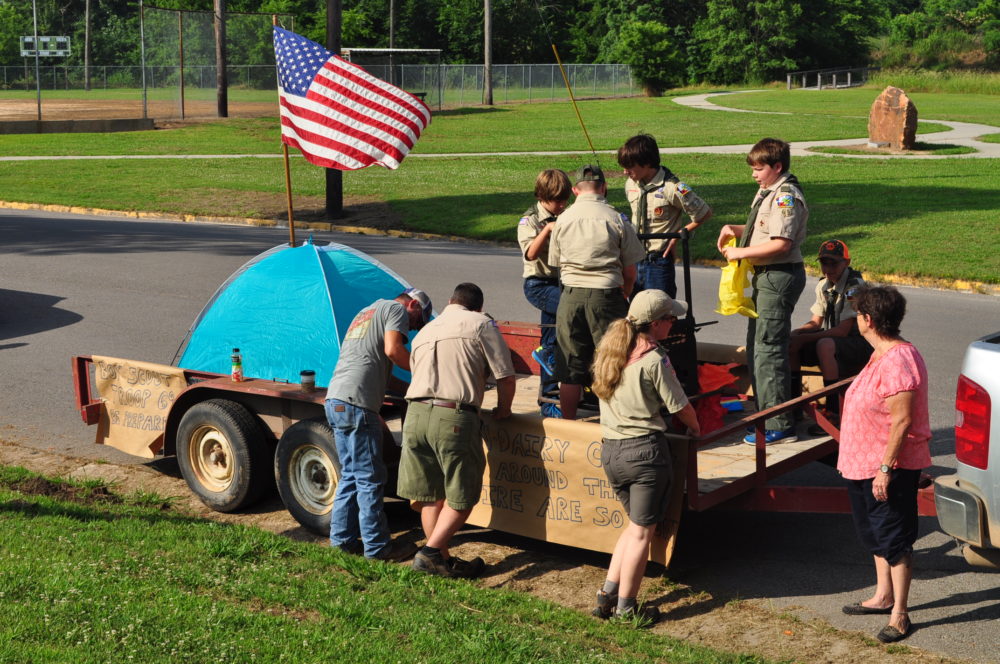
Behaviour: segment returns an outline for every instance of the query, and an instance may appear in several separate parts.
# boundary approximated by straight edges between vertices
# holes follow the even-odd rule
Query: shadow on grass
[[[465,107],[436,111],[432,111],[432,117],[449,117],[479,115],[510,112],[510,109],[497,107],[493,107]]]

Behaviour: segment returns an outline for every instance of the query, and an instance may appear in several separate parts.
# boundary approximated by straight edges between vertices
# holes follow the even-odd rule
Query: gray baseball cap
[[[404,292],[414,300],[420,303],[423,314],[423,322],[426,323],[429,321],[432,314],[432,304],[428,295],[422,290],[415,288],[409,288]]]

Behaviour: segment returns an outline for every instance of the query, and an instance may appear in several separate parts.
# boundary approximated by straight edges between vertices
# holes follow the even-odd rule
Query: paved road
[[[285,231],[247,227],[128,220],[0,210],[0,358],[0,437],[47,449],[119,462],[135,461],[126,455],[92,444],[94,429],[83,426],[72,407],[69,356],[94,353],[169,363],[186,329],[218,284],[250,257],[287,239]],[[803,616],[820,616],[837,627],[874,633],[877,619],[849,619],[839,614],[839,605],[857,600],[872,582],[870,566],[858,546],[848,517],[755,514],[751,517],[712,513],[694,516],[684,530],[675,577],[718,597],[771,598],[777,606],[799,606]],[[926,535],[919,540],[912,604],[915,622],[922,626],[908,642],[912,645],[980,661],[998,661],[1000,605],[1000,573],[971,572],[932,519],[923,519]],[[316,242],[341,241],[367,252],[429,292],[440,310],[456,282],[474,280],[486,291],[488,310],[501,319],[534,320],[534,312],[521,296],[517,250],[482,244],[316,233]],[[948,438],[953,421],[953,388],[965,344],[1000,327],[1000,297],[903,287],[911,306],[903,332],[923,350],[931,373],[935,474],[947,473],[953,464]],[[718,270],[695,268],[693,294],[699,321],[712,320]],[[702,330],[701,340],[738,343],[743,336],[744,321],[732,317]],[[808,470],[809,481],[838,482],[834,472],[819,466]],[[807,320],[808,303],[804,297],[795,320]]]

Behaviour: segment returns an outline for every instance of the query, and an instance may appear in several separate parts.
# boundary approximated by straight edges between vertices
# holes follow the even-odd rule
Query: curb
[[[82,215],[103,216],[159,221],[171,221],[185,223],[194,223],[250,226],[279,229],[289,227],[283,220],[257,218],[183,214],[129,210],[120,210],[52,204],[39,204],[0,200],[0,209],[29,210]],[[480,240],[458,236],[392,229],[381,229],[363,226],[338,225],[332,222],[294,221],[294,227],[298,230],[313,230],[363,235],[470,243],[509,247],[515,247],[516,243],[512,242]]]
[[[25,203],[0,200],[0,209],[33,210],[50,212],[175,222],[253,226],[267,228],[287,228],[287,224],[275,219],[269,219],[196,215],[135,211],[127,211],[64,205]],[[431,240],[508,247],[517,247],[515,242],[479,240],[457,236],[359,226],[338,225],[332,222],[309,222],[295,221],[295,228],[300,229],[408,239]],[[907,286],[969,292],[1000,297],[1000,284],[938,278],[921,278],[869,272],[867,281]],[[722,260],[702,259],[692,264],[707,267],[723,267]],[[815,268],[807,267],[807,272],[811,277],[821,274]]]

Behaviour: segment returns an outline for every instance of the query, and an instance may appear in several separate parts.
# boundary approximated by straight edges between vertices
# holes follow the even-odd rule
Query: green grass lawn
[[[881,89],[862,87],[849,89],[809,90],[772,90],[716,97],[711,101],[722,106],[750,110],[791,112],[797,115],[820,115],[863,118],[866,122],[871,105],[880,94]],[[947,120],[1000,126],[1000,96],[984,94],[932,93],[911,93],[910,98],[917,107],[919,120]],[[923,133],[939,130],[922,124],[917,131]],[[866,125],[859,136],[867,136]]]
[[[792,169],[801,179],[811,212],[807,245],[816,245],[827,237],[838,236],[851,246],[855,266],[873,273],[1000,283],[1000,256],[986,239],[996,236],[995,210],[1000,208],[1000,160],[984,159],[911,160],[887,159],[865,160],[820,156],[795,158]],[[216,215],[261,216],[264,203],[283,210],[283,173],[280,159],[187,160],[69,161],[54,169],[52,162],[0,162],[0,189],[5,200],[129,210]],[[534,176],[545,167],[576,168],[584,157],[492,157],[408,158],[397,171],[374,168],[344,174],[344,195],[388,202],[410,230],[514,242],[519,214],[531,204]],[[724,223],[742,223],[756,188],[740,155],[668,155],[666,163],[713,207],[716,214],[694,238],[693,254],[696,259],[718,259],[714,244],[718,226]],[[324,196],[325,171],[293,158],[292,182],[296,196]],[[609,167],[609,201],[624,211],[623,180],[617,170],[611,170],[612,156],[604,155],[601,162]]]
[[[695,664],[752,664],[764,662],[756,656],[725,654],[625,625],[608,624],[521,592],[482,589],[473,583],[432,578],[399,565],[371,562],[327,548],[254,529],[184,517],[148,495],[120,497],[91,482],[82,490],[69,490],[18,468],[0,468],[0,661],[41,663],[166,662],[474,662],[478,664],[614,662],[685,662]]]
[[[676,104],[664,97],[582,101],[578,105],[596,150],[616,150],[627,136],[641,132],[654,132],[662,148],[704,145],[751,144],[763,135],[777,135],[791,141],[865,137],[867,123],[862,119],[844,117],[739,115],[690,109]],[[570,103],[544,103],[456,109],[437,112],[414,149],[414,154],[486,152],[583,151],[590,149]],[[276,118],[258,118],[203,124],[179,129],[111,134],[0,135],[0,153],[7,155],[150,154],[190,154],[279,153],[279,125]]]
[[[808,244],[836,235],[851,243],[856,265],[874,274],[1000,282],[1000,258],[982,239],[995,236],[995,211],[1000,205],[1000,162],[991,159],[922,161],[902,159],[861,160],[819,156],[794,159],[793,169],[802,180],[811,211]],[[399,215],[403,227],[417,231],[514,242],[516,218],[531,202],[531,190],[536,172],[548,167],[577,168],[589,155],[420,158],[419,154],[584,149],[583,138],[569,104],[527,104],[488,109],[465,109],[437,114],[414,152],[397,172],[374,168],[344,174],[345,194],[357,201],[387,201]],[[271,218],[279,214],[284,184],[280,161],[255,159],[208,160],[0,162],[0,189],[3,200],[155,212]],[[684,108],[664,98],[587,101],[580,106],[609,177],[611,203],[624,210],[623,182],[611,153],[625,137],[639,131],[653,131],[662,146],[749,143],[766,134],[793,140],[865,136],[865,119],[839,116],[862,104],[865,90],[775,91],[727,97],[745,105],[768,98],[796,100],[798,115],[733,114]],[[220,121],[167,130],[110,134],[0,135],[0,153],[7,155],[168,154],[279,154],[277,120],[266,118]],[[693,241],[695,259],[717,260],[714,241],[719,223],[742,223],[755,189],[741,155],[669,154],[665,162],[712,205],[716,215]],[[325,192],[324,170],[293,159],[293,189],[297,197],[322,197]],[[968,96],[934,93],[931,97],[957,100],[963,108]],[[305,207],[320,205],[306,199]]]

